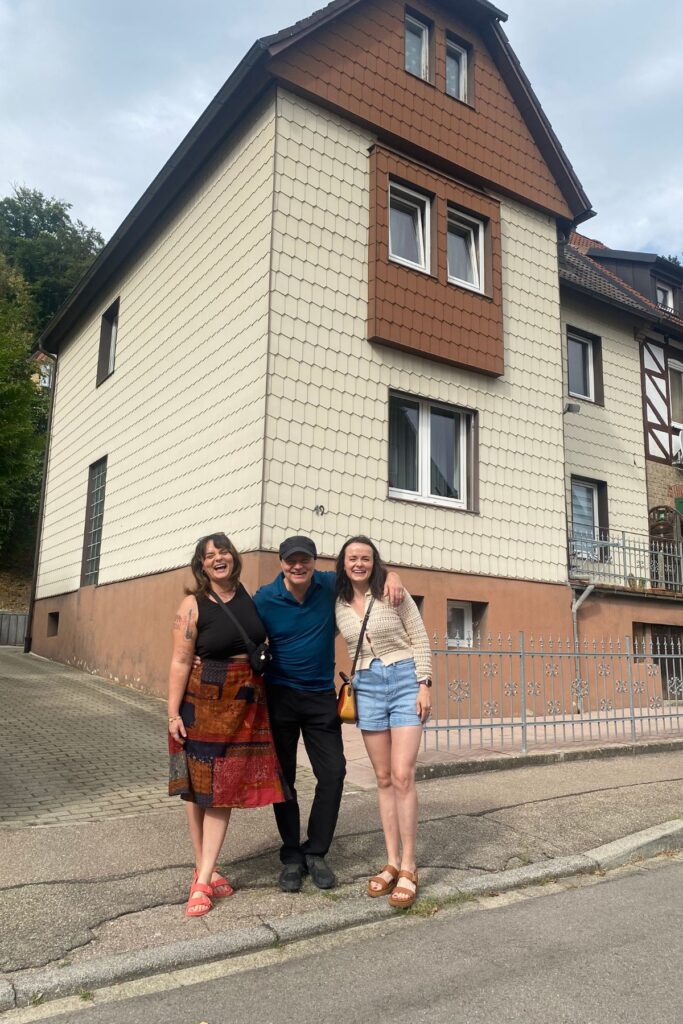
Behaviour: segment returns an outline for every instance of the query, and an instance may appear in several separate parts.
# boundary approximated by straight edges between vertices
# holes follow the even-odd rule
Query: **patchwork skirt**
[[[169,735],[170,774],[169,793],[205,807],[255,807],[282,802],[287,798],[286,786],[274,748],[268,715],[263,678],[254,675],[248,662],[240,660],[214,661],[208,659],[192,670],[180,710],[187,736],[184,744],[179,744]]]

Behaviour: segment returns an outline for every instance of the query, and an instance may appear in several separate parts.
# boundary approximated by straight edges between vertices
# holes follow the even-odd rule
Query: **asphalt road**
[[[312,1024],[340,1020],[348,1024],[492,1024],[653,1024],[679,1024],[683,1018],[680,942],[683,931],[683,860],[677,859],[589,885],[528,899],[491,910],[445,911],[426,919],[411,918],[398,927],[358,933],[310,945],[308,954],[225,976],[114,1003],[96,1005],[49,1017],[53,1024],[249,1024]]]

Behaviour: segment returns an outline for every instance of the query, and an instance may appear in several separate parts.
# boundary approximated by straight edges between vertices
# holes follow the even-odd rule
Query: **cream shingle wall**
[[[276,548],[286,532],[311,532],[323,553],[333,555],[350,533],[367,532],[380,542],[386,559],[400,564],[550,581],[566,579],[562,434],[562,368],[555,225],[549,218],[505,199],[502,210],[506,372],[503,379],[493,380],[391,349],[370,346],[366,340],[368,200],[368,148],[374,140],[368,133],[282,91],[278,97],[276,195],[263,532],[264,547]],[[480,432],[480,515],[387,499],[388,399],[390,389],[478,409]],[[326,507],[323,516],[314,514],[316,504]]]
[[[240,548],[258,548],[262,473],[274,144],[274,102],[271,98],[231,142],[226,153],[208,169],[190,197],[127,272],[102,298],[60,355],[37,597],[55,595],[79,588],[89,464],[107,454],[108,464],[99,583],[104,583],[186,564],[199,532],[222,528],[229,531]],[[101,314],[119,294],[120,308],[115,373],[97,389],[95,385]]]
[[[633,319],[589,298],[580,298],[570,291],[562,289],[562,323],[565,342],[569,325],[601,337],[604,395],[604,407],[579,399],[570,399],[582,405],[580,414],[566,414],[565,423],[568,499],[570,503],[571,475],[607,483],[610,533],[630,532],[648,535],[647,498],[642,413],[641,376],[639,349],[634,337]],[[564,370],[565,395],[569,395],[565,347]]]

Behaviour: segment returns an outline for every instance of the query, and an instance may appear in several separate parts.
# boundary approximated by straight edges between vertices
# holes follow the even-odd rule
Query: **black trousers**
[[[280,856],[282,863],[304,863],[305,854],[325,856],[331,844],[338,817],[346,771],[340,722],[338,717],[335,691],[309,692],[279,685],[271,685],[266,688],[272,734],[277,754],[285,778],[293,797],[286,802],[273,805],[278,828],[282,841]],[[308,822],[307,838],[302,844],[300,829],[300,811],[295,788],[297,746],[301,735],[317,782]]]

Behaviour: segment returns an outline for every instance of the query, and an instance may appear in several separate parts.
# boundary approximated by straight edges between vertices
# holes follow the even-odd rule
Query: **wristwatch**
[[[431,678],[427,677],[418,681],[419,685],[424,685],[428,688],[432,688],[432,682]]]

